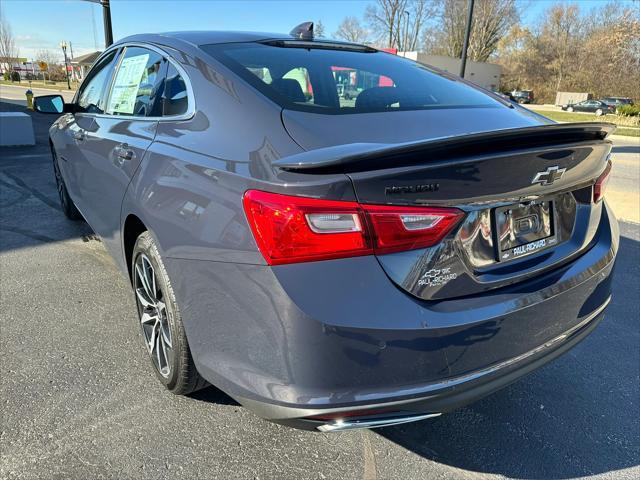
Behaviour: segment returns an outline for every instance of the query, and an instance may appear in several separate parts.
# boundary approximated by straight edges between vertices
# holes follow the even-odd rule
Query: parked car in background
[[[510,93],[513,100],[520,104],[530,104],[534,102],[534,94],[532,90],[516,90]]]
[[[596,116],[599,116],[607,114],[615,113],[616,108],[614,105],[610,105],[600,100],[586,100],[573,104],[566,104],[561,106],[562,110],[569,112],[582,112],[595,113]]]
[[[510,93],[497,91],[493,91],[493,93],[502,98],[506,100],[512,101],[514,99]]]
[[[188,394],[212,383],[255,413],[278,423],[323,432],[398,424],[438,416],[498,390],[568,351],[597,327],[611,298],[612,273],[619,243],[618,223],[603,196],[609,173],[612,125],[604,123],[558,124],[448,74],[363,45],[314,39],[308,23],[286,35],[239,32],[179,32],[128,37],[105,49],[70,104],[64,104],[59,94],[35,98],[34,110],[61,115],[49,130],[53,169],[63,212],[71,219],[85,219],[100,237],[131,284],[143,346],[160,382],[174,394]],[[331,68],[339,64],[367,83],[353,102],[340,98]],[[124,328],[118,321],[104,328]],[[136,380],[121,387],[137,388]]]
[[[627,97],[604,97],[600,100],[608,105],[610,105],[616,107],[626,105],[632,105],[635,103],[634,102],[631,98]]]

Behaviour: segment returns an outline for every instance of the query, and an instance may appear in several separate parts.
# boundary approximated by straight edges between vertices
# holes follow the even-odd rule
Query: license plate
[[[534,253],[557,244],[555,221],[554,200],[542,200],[523,204],[518,204],[499,208],[495,210],[495,221],[497,236],[497,257],[499,261],[507,261]]]

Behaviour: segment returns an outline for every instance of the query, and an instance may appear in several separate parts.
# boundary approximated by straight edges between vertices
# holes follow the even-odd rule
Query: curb
[[[18,85],[14,85],[2,83],[0,83],[0,88],[5,87],[25,89],[33,89],[53,91],[61,93],[62,92],[72,92],[76,93],[77,89],[70,89],[72,90],[62,88],[58,88],[39,86]]]

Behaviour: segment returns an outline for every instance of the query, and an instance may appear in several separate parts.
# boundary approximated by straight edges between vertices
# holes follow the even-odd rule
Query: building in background
[[[465,72],[465,79],[483,88],[493,91],[499,91],[502,72],[502,66],[495,64],[467,60]],[[398,52],[397,54],[404,57],[418,62],[422,64],[432,66],[451,73],[458,75],[460,71],[461,61],[459,58],[455,58],[444,56],[426,54],[421,52],[414,51],[412,52]]]
[[[79,81],[83,80],[87,73],[91,67],[95,62],[102,52],[100,51],[96,51],[90,53],[73,58],[69,61],[73,70],[73,77]]]
[[[28,61],[28,59],[16,57],[7,59],[3,58],[0,58],[0,75],[4,74],[6,69],[10,72],[17,72],[22,80],[32,76],[34,77],[41,71],[37,63],[37,62]]]

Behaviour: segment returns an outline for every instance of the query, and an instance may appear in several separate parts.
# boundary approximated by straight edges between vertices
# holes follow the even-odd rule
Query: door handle
[[[121,162],[134,160],[135,156],[135,152],[126,144],[121,144],[114,148],[114,152],[116,156]]]
[[[77,141],[81,142],[85,140],[85,132],[82,130],[78,130],[73,132],[73,138]]]

